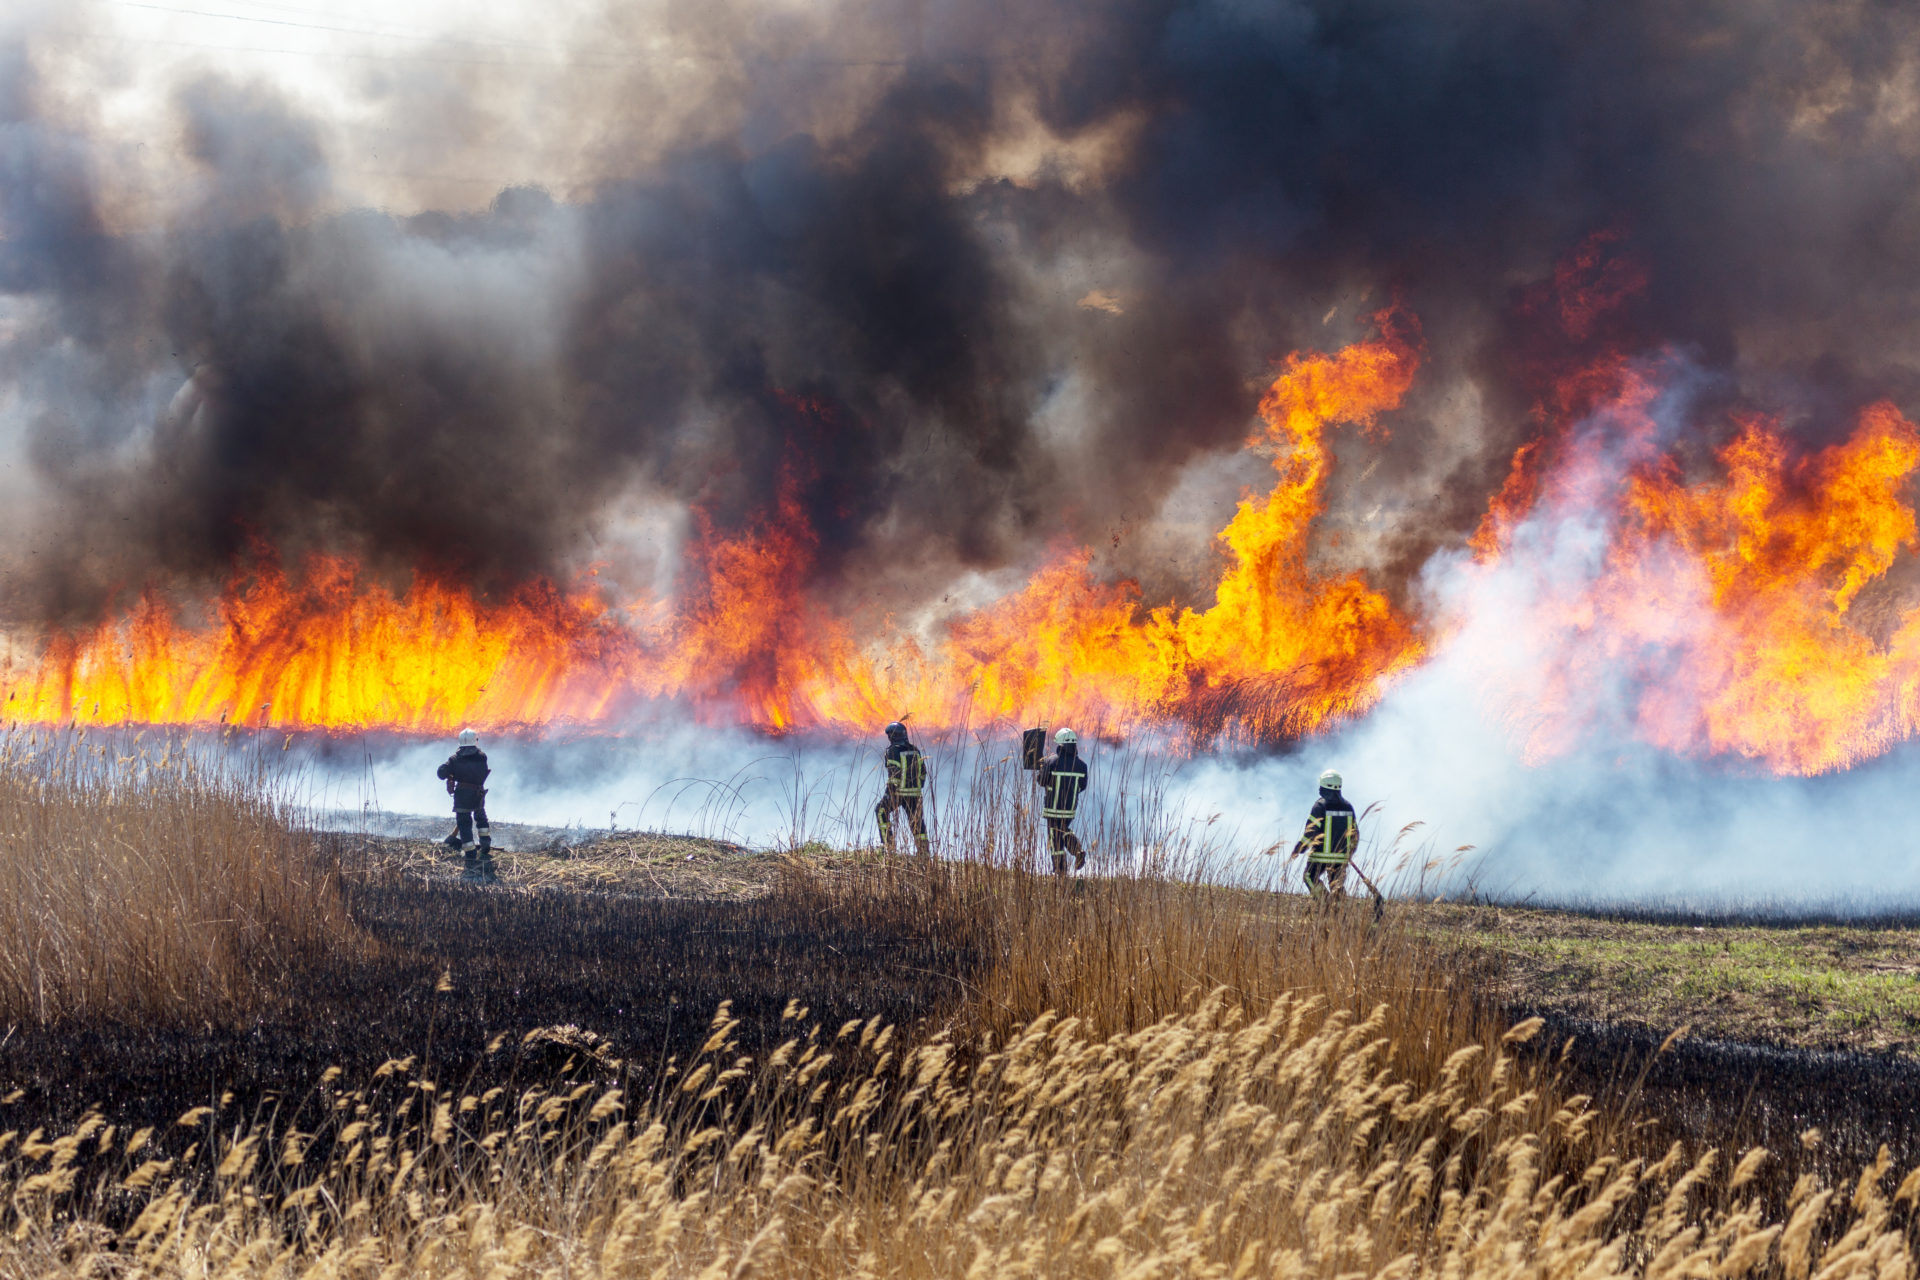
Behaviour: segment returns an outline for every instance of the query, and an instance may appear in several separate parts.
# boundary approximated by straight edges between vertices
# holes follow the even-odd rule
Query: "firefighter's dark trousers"
[[[1309,861],[1306,866],[1305,881],[1310,895],[1317,898],[1329,893],[1338,895],[1344,892],[1344,880],[1347,869],[1346,862],[1321,862]]]
[[[1079,838],[1071,830],[1072,816],[1046,816],[1049,849],[1057,872],[1064,873],[1066,869],[1066,858],[1069,853],[1074,857],[1076,870],[1085,866],[1085,856]]]
[[[448,842],[450,846],[456,843],[464,855],[470,857],[490,855],[491,841],[489,819],[483,806],[471,809],[455,808],[456,833]]]
[[[889,851],[893,850],[892,817],[895,808],[904,811],[918,853],[927,854],[930,848],[924,816],[923,795],[903,796],[890,787],[877,805],[875,810],[883,847]]]

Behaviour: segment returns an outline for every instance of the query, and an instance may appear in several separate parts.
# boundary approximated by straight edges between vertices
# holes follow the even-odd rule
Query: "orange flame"
[[[81,637],[55,637],[35,663],[8,663],[4,716],[12,721],[205,725],[227,722],[280,726],[378,727],[433,732],[461,724],[501,727],[556,720],[598,721],[617,709],[620,685],[605,678],[635,670],[637,653],[630,635],[591,592],[564,594],[536,583],[499,609],[484,608],[465,592],[419,580],[398,598],[377,584],[362,584],[355,566],[339,558],[315,557],[297,588],[272,566],[233,582],[210,629],[186,628],[169,605],[149,595],[129,618]]]
[[[1795,462],[1772,424],[1753,418],[1719,454],[1725,481],[1687,487],[1667,471],[1635,477],[1628,500],[1635,517],[1619,554],[1617,598],[1636,595],[1650,606],[1660,600],[1657,546],[1664,538],[1695,565],[1708,610],[1705,627],[1679,650],[1678,663],[1641,703],[1640,724],[1650,742],[1677,750],[1731,753],[1766,761],[1779,772],[1810,774],[1847,766],[1911,735],[1920,698],[1920,609],[1907,609],[1889,643],[1875,643],[1854,611],[1864,589],[1885,576],[1900,551],[1916,545],[1916,520],[1900,491],[1920,463],[1920,433],[1888,403],[1866,409],[1851,440]]]
[[[1888,403],[1865,409],[1849,441],[1797,458],[1773,423],[1750,417],[1717,456],[1723,477],[1687,485],[1672,459],[1653,455],[1650,383],[1634,375],[1603,413],[1616,429],[1607,446],[1638,460],[1618,487],[1595,449],[1570,451],[1547,486],[1563,509],[1612,512],[1604,565],[1593,580],[1573,593],[1549,593],[1525,624],[1545,668],[1509,683],[1510,705],[1526,707],[1524,735],[1535,757],[1562,754],[1578,740],[1594,713],[1595,692],[1622,678],[1633,686],[1632,727],[1642,740],[1675,752],[1750,758],[1781,774],[1812,774],[1849,766],[1912,735],[1920,717],[1920,607],[1901,609],[1868,599],[1902,553],[1920,544],[1914,512],[1902,493],[1920,464],[1920,432]],[[1507,553],[1514,517],[1507,518],[1499,551],[1483,547],[1482,558]]]
[[[814,723],[869,726],[896,707],[916,707],[936,723],[1000,719],[1037,712],[1064,719],[1123,726],[1175,717],[1209,738],[1228,731],[1259,739],[1297,734],[1373,705],[1390,680],[1417,662],[1422,649],[1411,624],[1357,574],[1319,574],[1308,563],[1309,534],[1324,505],[1323,491],[1332,460],[1324,432],[1334,422],[1370,428],[1404,397],[1419,363],[1418,348],[1397,316],[1385,313],[1383,336],[1331,354],[1291,355],[1259,405],[1264,431],[1248,443],[1274,449],[1277,483],[1265,499],[1245,498],[1218,539],[1227,559],[1212,606],[1202,611],[1161,606],[1141,614],[1138,588],[1130,582],[1103,584],[1092,578],[1085,550],[1061,556],[1038,572],[1023,591],[952,625],[931,653],[901,636],[888,638],[884,667],[851,658],[843,641],[804,700]]]
[[[157,598],[89,635],[57,638],[1,673],[8,718],[41,722],[211,724],[227,719],[268,725],[431,731],[573,723],[614,726],[639,698],[681,698],[701,711],[776,731],[815,726],[863,733],[907,711],[928,727],[1040,714],[1121,728],[1175,718],[1205,734],[1294,735],[1370,705],[1422,652],[1412,624],[1358,575],[1317,572],[1307,552],[1332,462],[1325,432],[1341,422],[1370,429],[1406,395],[1420,358],[1411,323],[1383,313],[1383,336],[1329,354],[1291,355],[1258,406],[1264,429],[1250,444],[1272,450],[1277,477],[1269,495],[1244,499],[1219,539],[1225,563],[1210,607],[1143,609],[1134,583],[1097,581],[1085,551],[1061,552],[1018,593],[923,636],[886,624],[857,638],[851,624],[816,607],[805,591],[817,544],[789,472],[770,515],[757,527],[726,537],[703,524],[680,598],[669,611],[614,613],[595,592],[533,587],[492,608],[455,589],[420,580],[401,596],[360,581],[352,564],[327,558],[312,562],[298,587],[274,570],[232,584],[209,628],[188,627]]]

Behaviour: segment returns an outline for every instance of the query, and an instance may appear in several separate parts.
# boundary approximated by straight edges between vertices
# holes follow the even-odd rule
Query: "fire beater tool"
[[[1357,875],[1372,895],[1374,902],[1374,918],[1376,922],[1384,917],[1384,897],[1374,884],[1359,867],[1357,863],[1350,859],[1346,866]]]
[[[1029,771],[1037,771],[1045,760],[1048,730],[1046,726],[1025,729],[1022,735],[1022,757],[1023,767]]]

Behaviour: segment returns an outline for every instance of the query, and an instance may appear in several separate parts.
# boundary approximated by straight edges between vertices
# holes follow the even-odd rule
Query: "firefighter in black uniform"
[[[1084,868],[1086,860],[1079,838],[1070,830],[1079,802],[1089,785],[1089,769],[1077,753],[1077,739],[1073,730],[1063,727],[1055,735],[1056,752],[1041,763],[1034,777],[1042,792],[1042,812],[1047,825],[1048,843],[1055,873],[1065,875],[1067,853],[1073,854],[1075,870]]]
[[[437,769],[437,776],[444,781],[452,798],[457,830],[443,841],[450,848],[459,849],[468,863],[484,869],[491,866],[491,832],[485,808],[485,783],[490,773],[487,757],[478,745],[477,732],[465,728],[459,735],[459,748]]]
[[[1318,899],[1330,892],[1337,894],[1343,892],[1346,869],[1358,845],[1358,819],[1353,806],[1341,793],[1343,781],[1339,773],[1330,769],[1319,775],[1319,796],[1314,803],[1302,837],[1294,849],[1295,857],[1304,851],[1307,856],[1305,879],[1310,895]]]
[[[904,723],[892,722],[885,730],[889,743],[883,761],[887,787],[875,810],[883,847],[889,852],[893,850],[892,815],[896,808],[905,811],[918,854],[927,855],[930,850],[923,808],[928,769],[924,754],[911,743]]]

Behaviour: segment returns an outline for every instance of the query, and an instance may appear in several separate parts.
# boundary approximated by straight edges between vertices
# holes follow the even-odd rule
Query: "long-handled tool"
[[[1046,741],[1049,730],[1044,726],[1025,729],[1022,734],[1022,767],[1029,771],[1038,771],[1046,756]]]
[[[1384,897],[1371,880],[1361,870],[1355,862],[1349,859],[1347,867],[1357,875],[1372,895],[1374,902],[1374,917],[1376,922],[1382,919],[1384,915]]]

